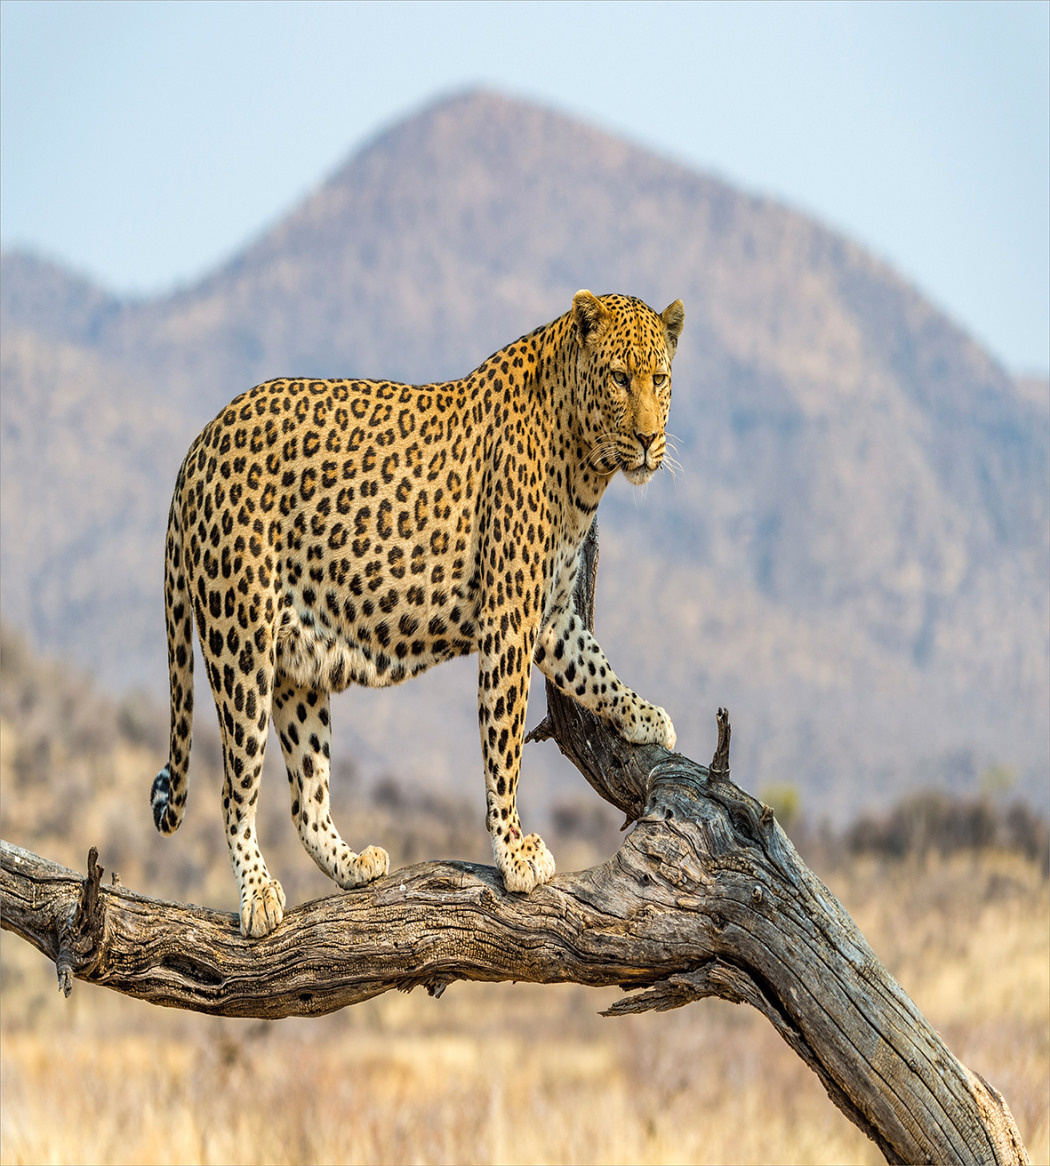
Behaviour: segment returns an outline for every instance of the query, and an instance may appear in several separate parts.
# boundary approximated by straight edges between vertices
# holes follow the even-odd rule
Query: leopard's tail
[[[187,798],[189,757],[191,744],[193,701],[193,617],[183,536],[181,500],[184,466],[175,489],[168,521],[165,563],[165,604],[170,690],[170,742],[168,762],[154,780],[151,792],[151,804],[156,828],[163,834],[172,834],[181,823]]]

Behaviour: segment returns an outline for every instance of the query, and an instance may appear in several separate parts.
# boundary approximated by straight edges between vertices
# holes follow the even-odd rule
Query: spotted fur
[[[479,716],[488,821],[496,862],[508,891],[527,892],[552,878],[556,865],[540,836],[522,832],[516,800],[532,661],[560,689],[614,725],[629,741],[675,744],[675,731],[665,711],[643,700],[620,681],[572,605],[580,548],[603,492],[617,470],[635,485],[647,482],[664,460],[671,363],[684,317],[680,300],[659,315],[636,298],[580,291],[568,313],[505,347],[460,381],[419,386],[373,381],[279,379],[257,386],[229,404],[194,441],[177,477],[167,531],[165,599],[171,694],[170,757],[151,788],[157,830],[173,833],[185,812],[193,701],[193,623],[195,619],[221,729],[224,763],[223,807],[244,935],[263,936],[280,924],[286,899],[260,852],[255,829],[256,805],[269,721],[274,720],[290,780],[293,819],[308,853],[344,889],[362,885],[388,872],[387,852],[373,846],[354,853],[334,827],[329,810],[330,694],[353,684],[393,686],[452,656],[479,653]]]

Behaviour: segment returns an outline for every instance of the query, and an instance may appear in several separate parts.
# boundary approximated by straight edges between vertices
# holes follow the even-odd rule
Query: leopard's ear
[[[681,300],[677,299],[665,309],[661,316],[664,326],[669,351],[673,357],[677,344],[684,322],[684,307]]]
[[[573,298],[573,316],[578,338],[581,348],[593,343],[603,323],[611,313],[590,290],[579,290]]]

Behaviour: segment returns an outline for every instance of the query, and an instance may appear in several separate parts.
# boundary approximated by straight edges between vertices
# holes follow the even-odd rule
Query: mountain
[[[859,246],[805,216],[545,109],[484,91],[443,100],[377,137],[273,229],[208,277],[168,297],[124,302],[29,254],[4,254],[0,284],[3,616],[48,650],[65,652],[111,687],[138,685],[165,695],[161,554],[170,490],[188,441],[224,403],[249,385],[278,374],[381,376],[420,382],[464,374],[504,343],[567,310],[577,288],[635,293],[658,309],[679,296],[687,305],[670,422],[682,471],[658,476],[643,495],[618,481],[603,502],[598,634],[619,673],[672,712],[684,750],[702,759],[712,747],[714,708],[727,703],[734,714],[736,775],[746,784],[796,781],[813,812],[842,815],[922,781],[974,785],[988,766],[1011,766],[1029,794],[1045,803],[1049,750],[1050,389],[1010,375],[923,296]],[[348,743],[370,766],[448,782],[477,765],[470,663],[445,668],[394,694],[354,693],[336,703]],[[525,770],[548,774],[557,761],[530,747]]]

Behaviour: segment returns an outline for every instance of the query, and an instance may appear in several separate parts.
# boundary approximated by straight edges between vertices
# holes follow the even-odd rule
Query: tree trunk
[[[149,899],[117,886],[103,886],[94,849],[86,878],[5,842],[2,846],[2,922],[53,960],[67,995],[74,976],[158,1004],[220,1015],[269,1018],[323,1014],[388,991],[423,986],[435,996],[456,979],[619,985],[629,992],[606,1015],[675,1008],[710,995],[756,1007],[819,1077],[833,1102],[877,1144],[889,1162],[1027,1163],[1027,1155],[1007,1104],[996,1090],[958,1062],[879,960],[834,896],[805,866],[770,812],[729,780],[729,719],[719,710],[719,746],[708,768],[656,746],[633,747],[548,684],[548,716],[532,737],[551,736],[601,795],[623,810],[634,827],[610,861],[584,872],[562,875],[527,896],[507,894],[495,869],[462,862],[425,863],[395,872],[377,883],[290,910],[278,930],[259,940],[243,939],[235,915]],[[576,601],[580,612],[592,613],[597,546],[592,534]]]

